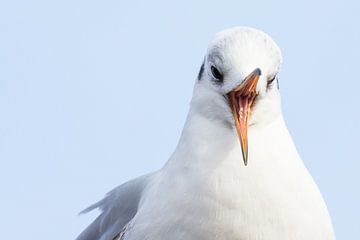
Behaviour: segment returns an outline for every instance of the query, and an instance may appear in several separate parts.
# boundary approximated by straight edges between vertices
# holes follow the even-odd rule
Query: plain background
[[[331,214],[338,239],[359,240],[360,219],[359,128],[359,102],[360,6],[358,1],[189,1],[59,1],[12,1],[0,1],[0,139],[1,239],[15,239],[19,238],[53,240],[74,239],[95,216],[97,212],[78,217],[78,212],[101,197],[112,188],[125,181],[161,167],[175,148],[186,116],[194,82],[209,41],[216,32],[231,26],[244,25],[259,28],[271,35],[283,51],[284,63],[279,77],[284,116],[303,160],[321,189]]]

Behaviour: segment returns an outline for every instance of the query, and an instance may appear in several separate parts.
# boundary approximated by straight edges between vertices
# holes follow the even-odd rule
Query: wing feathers
[[[101,210],[101,214],[80,234],[76,240],[110,240],[120,238],[121,231],[129,221],[133,218],[136,213],[144,190],[154,174],[148,174],[125,183],[111,191],[101,200],[97,202],[80,212],[80,214],[83,214],[98,208]]]

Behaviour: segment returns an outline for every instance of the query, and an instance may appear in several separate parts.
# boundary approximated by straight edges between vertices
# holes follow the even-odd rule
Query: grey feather
[[[98,208],[102,212],[75,240],[111,240],[118,235],[130,220],[134,217],[137,212],[139,204],[141,200],[142,194],[153,174],[148,174],[127,182],[110,191],[103,199],[83,210],[80,214],[83,214]]]

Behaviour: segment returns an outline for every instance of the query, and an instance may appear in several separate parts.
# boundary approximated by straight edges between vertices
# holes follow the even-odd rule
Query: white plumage
[[[286,127],[281,112],[279,91],[275,80],[282,61],[280,50],[270,37],[262,32],[251,28],[237,27],[218,33],[210,45],[195,85],[189,113],[178,146],[164,167],[158,171],[123,184],[108,194],[104,199],[90,207],[86,211],[99,207],[102,213],[76,240],[109,240],[113,239],[134,240],[284,240],[331,240],[335,239],[326,206],[318,189],[299,156]],[[241,84],[254,69],[261,69],[261,74],[256,86],[257,95],[248,124],[248,166],[243,165],[243,157],[227,93]],[[221,72],[221,79],[215,79],[213,66]]]

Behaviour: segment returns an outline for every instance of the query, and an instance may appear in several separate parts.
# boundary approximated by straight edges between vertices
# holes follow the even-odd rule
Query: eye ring
[[[216,67],[212,65],[210,68],[211,70],[212,76],[217,80],[222,82],[223,80],[223,75]]]

